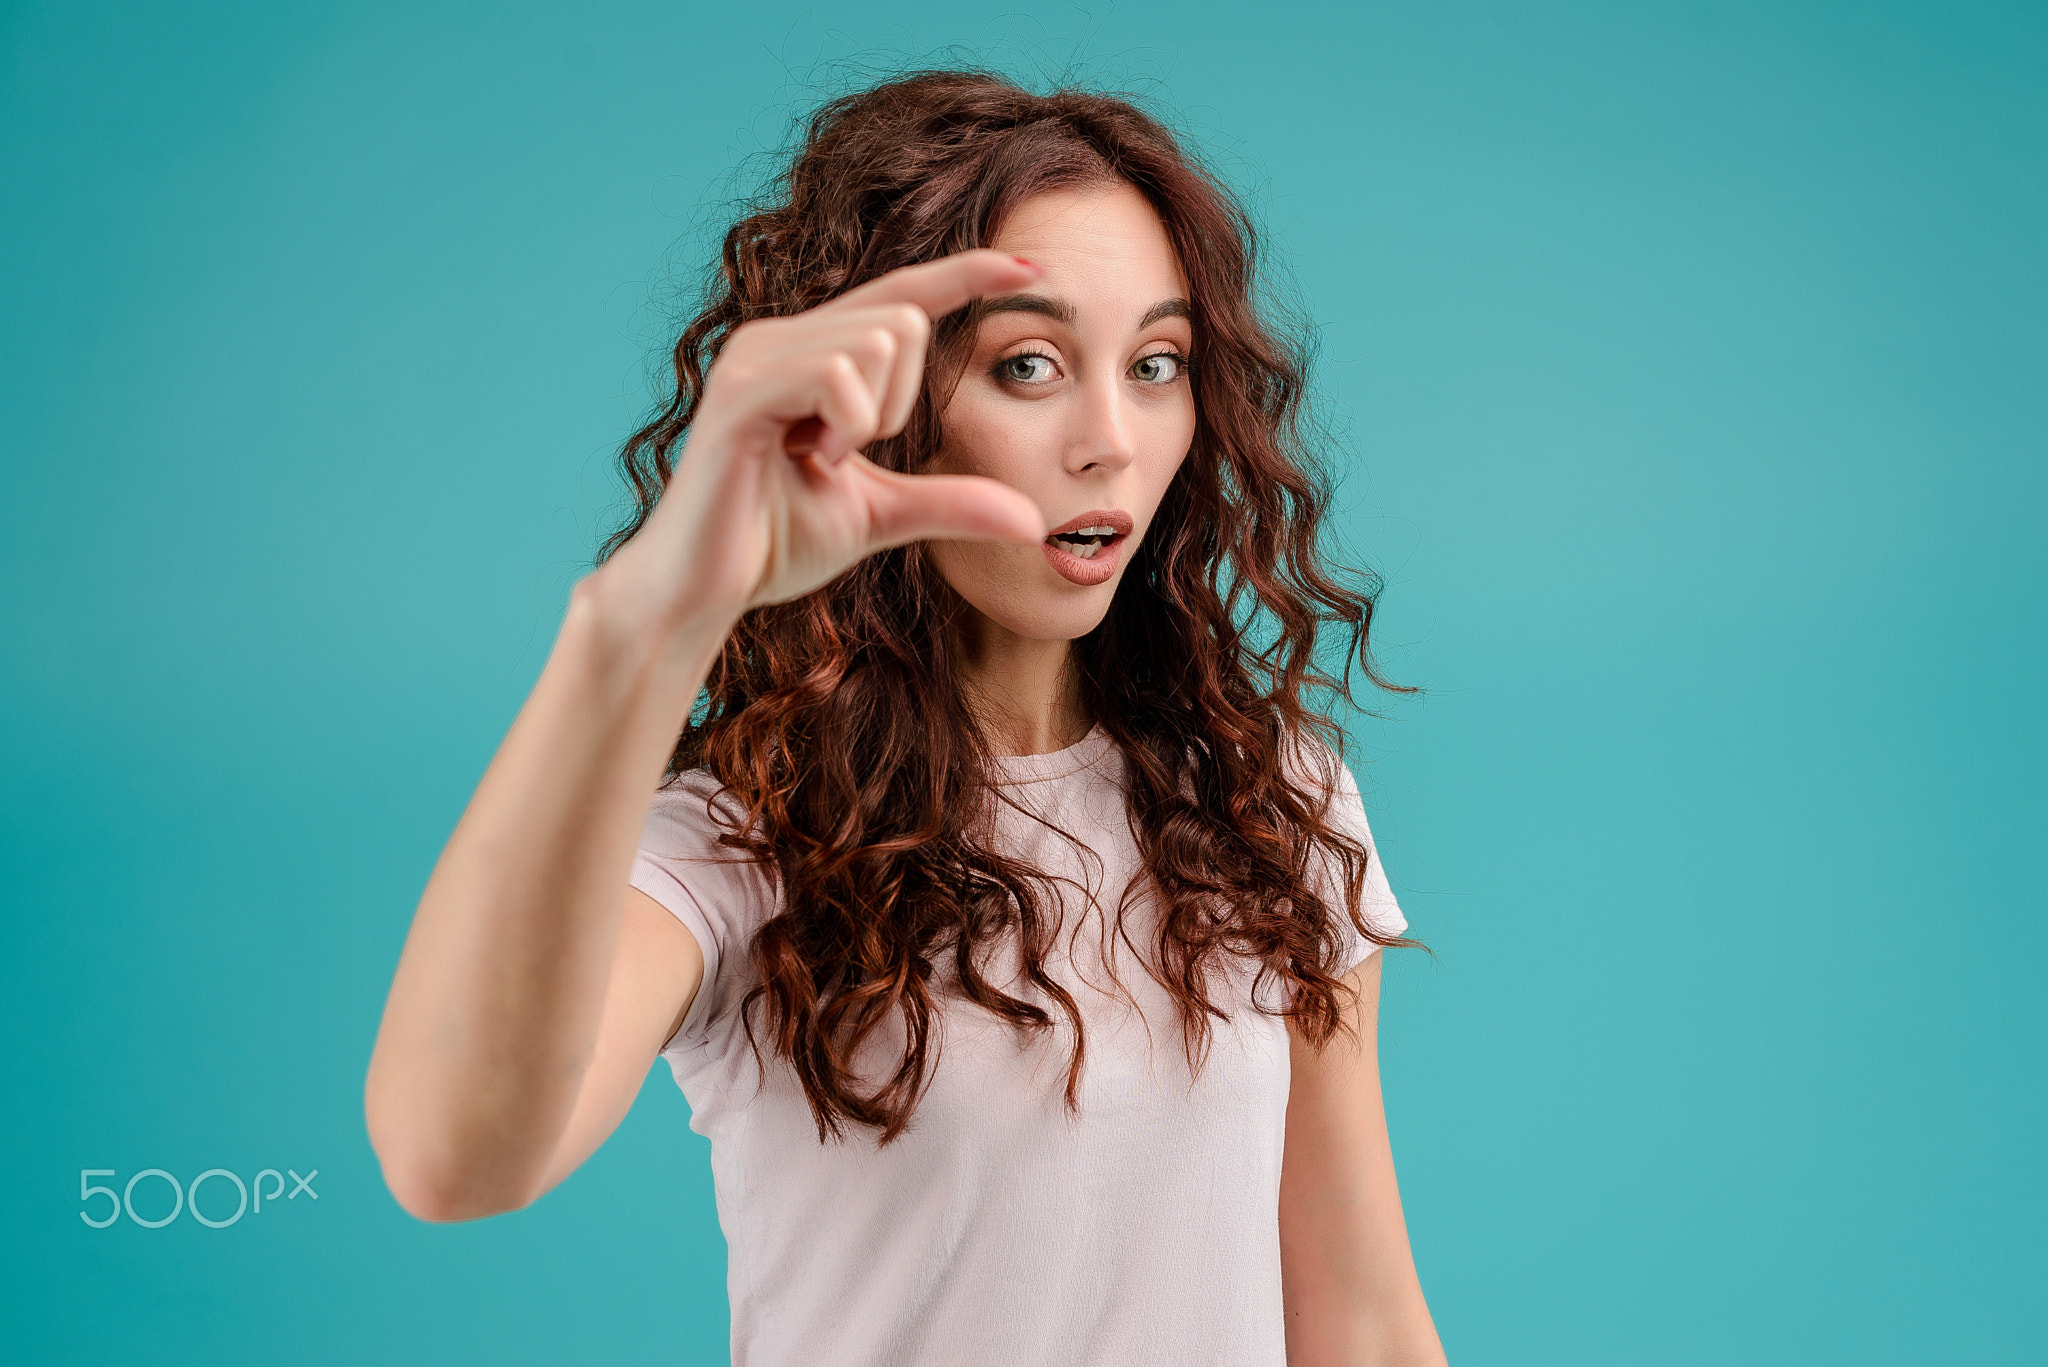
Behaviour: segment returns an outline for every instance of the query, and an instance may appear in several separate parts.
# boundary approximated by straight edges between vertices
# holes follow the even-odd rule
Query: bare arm
[[[987,478],[897,475],[868,463],[857,448],[903,427],[919,392],[931,321],[981,294],[1023,286],[1037,269],[986,250],[897,271],[807,313],[738,328],[714,367],[687,446],[658,505],[633,541],[575,588],[553,652],[449,840],[422,896],[392,985],[365,1087],[366,1122],[391,1191],[410,1212],[432,1221],[474,1218],[524,1206],[576,1167],[620,1121],[657,1051],[687,1010],[702,975],[702,955],[686,929],[627,884],[633,853],[674,742],[732,624],[746,609],[807,594],[874,550],[929,537],[1038,541],[1045,521],[1027,496]]]
[[[685,1011],[703,960],[686,932],[664,942],[643,924],[628,941],[621,933],[632,854],[666,760],[719,643],[713,633],[685,634],[664,650],[607,627],[591,579],[577,588],[554,651],[444,851],[422,898],[392,985],[366,1088],[366,1118],[390,1188],[405,1208],[426,1220],[466,1219],[524,1206],[550,1184],[547,1168],[587,1080],[632,1066],[619,1047],[631,1044],[642,1077],[661,1045],[659,1025]],[[609,1011],[613,1020],[610,1057],[598,1057],[599,1027]],[[630,996],[606,1003],[613,977]],[[621,948],[648,950],[616,966]]]
[[[1353,1367],[1442,1364],[1446,1361],[1416,1274],[1405,1226],[1383,1107],[1377,1059],[1376,1031],[1382,952],[1374,952],[1347,978],[1357,993],[1353,1035],[1336,1036],[1319,1054],[1295,1036],[1280,1198],[1280,1226],[1289,1367]]]

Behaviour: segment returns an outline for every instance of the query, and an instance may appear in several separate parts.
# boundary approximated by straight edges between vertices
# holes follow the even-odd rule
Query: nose
[[[1137,454],[1119,376],[1094,376],[1076,388],[1077,400],[1065,463],[1070,473],[1114,474],[1128,466]]]

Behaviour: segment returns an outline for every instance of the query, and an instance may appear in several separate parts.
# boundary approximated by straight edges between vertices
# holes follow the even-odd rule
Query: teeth
[[[1060,544],[1062,548],[1080,559],[1092,559],[1108,542],[1119,534],[1117,528],[1107,525],[1096,525],[1056,533],[1049,536],[1048,540]]]

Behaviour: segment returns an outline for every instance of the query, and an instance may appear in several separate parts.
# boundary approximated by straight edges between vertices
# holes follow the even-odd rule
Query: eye
[[[1050,358],[1038,353],[1023,353],[1005,358],[997,363],[996,372],[1000,378],[1015,383],[1029,385],[1045,383],[1055,377],[1056,368]]]
[[[1150,355],[1142,358],[1133,365],[1131,374],[1145,384],[1169,384],[1182,377],[1186,368],[1186,358],[1176,353],[1169,352]]]

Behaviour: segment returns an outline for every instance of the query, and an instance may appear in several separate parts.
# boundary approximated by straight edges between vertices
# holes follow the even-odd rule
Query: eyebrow
[[[1019,293],[984,299],[981,309],[983,316],[1009,312],[1037,314],[1072,327],[1077,320],[1077,313],[1073,305],[1065,301],[1041,295]],[[1153,305],[1138,322],[1138,328],[1143,329],[1169,317],[1192,318],[1191,304],[1184,298],[1172,298]]]
[[[1040,295],[1024,294],[1013,294],[984,299],[981,310],[984,316],[1012,312],[1038,314],[1071,326],[1078,318],[1074,307],[1067,302]]]
[[[1169,317],[1192,319],[1191,305],[1187,299],[1175,297],[1154,305],[1141,319],[1138,325],[1141,330]]]

